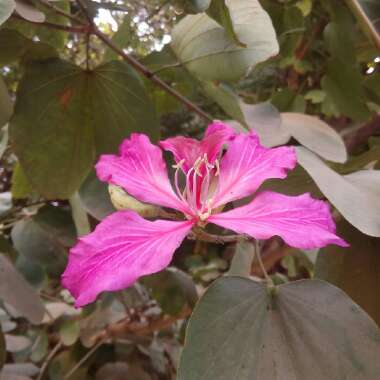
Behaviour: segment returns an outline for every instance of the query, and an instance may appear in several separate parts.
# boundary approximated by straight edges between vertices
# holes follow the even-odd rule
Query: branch
[[[346,2],[358,20],[364,32],[369,36],[376,48],[380,50],[380,37],[374,26],[371,21],[363,10],[363,9],[359,3],[358,0],[346,0]]]
[[[60,8],[50,3],[46,0],[37,0],[46,7],[52,10],[56,13],[67,18],[72,21],[81,24],[83,24],[83,21],[79,18],[71,14],[66,12]]]
[[[83,12],[86,12],[87,18],[90,24],[91,29],[91,33],[95,35],[104,43],[116,53],[120,56],[131,66],[142,74],[148,79],[152,81],[172,96],[182,103],[190,110],[196,113],[201,117],[208,122],[212,122],[214,120],[209,115],[200,108],[178,92],[176,91],[169,85],[162,80],[150,70],[136,59],[130,55],[126,54],[124,51],[114,44],[114,42],[98,29],[89,15],[86,11],[86,8],[83,4],[81,0],[77,0],[78,5],[80,6]]]

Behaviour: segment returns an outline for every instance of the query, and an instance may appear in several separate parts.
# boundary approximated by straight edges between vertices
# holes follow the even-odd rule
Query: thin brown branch
[[[60,8],[54,5],[46,0],[38,0],[41,4],[48,8],[52,10],[56,13],[74,22],[78,23],[82,25],[83,24],[83,20],[71,14],[66,12]]]
[[[176,91],[169,85],[162,80],[150,70],[133,57],[127,54],[121,49],[114,44],[110,39],[95,27],[92,32],[102,41],[119,55],[134,68],[150,80],[166,91],[168,93],[186,106],[190,110],[196,113],[201,117],[208,122],[212,122],[213,120],[210,115],[209,115],[200,108],[185,97]]]
[[[67,380],[68,379],[80,368],[82,364],[86,361],[95,353],[97,349],[107,341],[107,338],[103,338],[95,345],[82,357],[80,361],[75,364],[65,375],[63,378],[63,380]]]
[[[132,56],[127,54],[114,43],[114,42],[98,29],[89,15],[86,8],[83,4],[81,0],[77,0],[78,5],[80,6],[82,11],[86,14],[91,27],[91,33],[95,35],[105,44],[121,57],[130,65],[139,72],[147,78],[163,89],[168,93],[186,106],[190,110],[196,113],[201,117],[208,122],[212,122],[213,120],[210,115],[209,115],[200,108],[185,97],[175,90],[161,79],[153,72],[145,66]]]
[[[52,350],[46,358],[42,365],[38,376],[36,380],[40,380],[42,379],[49,364],[59,350],[63,347],[63,343],[60,341],[59,341]]]
[[[380,36],[375,27],[364,11],[362,7],[357,0],[346,0],[347,5],[349,6],[354,14],[358,20],[363,30],[370,38],[377,49],[380,50]]]

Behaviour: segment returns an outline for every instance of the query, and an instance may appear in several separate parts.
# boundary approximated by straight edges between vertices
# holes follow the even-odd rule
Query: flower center
[[[176,169],[174,178],[176,193],[183,202],[187,203],[194,216],[195,216],[202,222],[206,221],[209,216],[211,215],[212,209],[213,196],[217,187],[217,178],[219,174],[219,161],[216,159],[212,165],[208,160],[206,153],[202,157],[198,157],[191,168],[185,173],[183,166],[185,159],[182,160],[172,167]],[[180,180],[179,176],[180,172],[184,173],[185,177],[183,189],[181,190]]]

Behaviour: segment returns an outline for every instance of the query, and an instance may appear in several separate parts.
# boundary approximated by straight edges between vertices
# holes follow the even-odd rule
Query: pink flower
[[[175,251],[194,226],[204,226],[208,223],[213,223],[241,234],[246,234],[258,239],[267,239],[277,234],[290,246],[305,249],[317,248],[332,244],[347,246],[346,242],[335,235],[335,225],[326,202],[312,199],[309,194],[292,197],[268,191],[259,192],[247,205],[224,212],[217,211],[228,203],[254,194],[263,182],[270,178],[285,178],[289,169],[293,169],[296,164],[296,156],[293,147],[283,147],[268,149],[260,145],[257,135],[252,132],[248,134],[237,134],[228,126],[220,122],[215,122],[208,127],[203,141],[182,137],[170,138],[159,143],[162,148],[173,153],[175,160],[175,187],[171,186],[161,149],[150,142],[148,137],[142,134],[133,134],[121,144],[119,155],[102,155],[96,166],[97,174],[102,181],[121,186],[131,195],[141,201],[175,209],[184,214],[184,221],[170,221],[164,220],[148,221],[131,211],[117,211],[103,220],[92,233],[80,239],[76,246],[71,249],[68,265],[62,277],[63,284],[76,299],[76,306],[82,306],[94,301],[100,292],[119,290],[129,286],[142,276],[158,272],[169,265]],[[222,157],[221,150],[226,143],[229,148]]]

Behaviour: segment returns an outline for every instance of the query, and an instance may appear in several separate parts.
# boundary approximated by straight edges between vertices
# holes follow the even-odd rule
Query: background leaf
[[[380,333],[374,322],[340,290],[322,281],[303,280],[279,286],[273,293],[269,293],[265,286],[251,280],[235,277],[226,277],[215,281],[199,302],[189,322],[186,341],[179,368],[179,380],[226,379],[238,378],[239,380],[289,378],[323,380],[327,378],[366,379],[376,379],[380,374],[380,365],[376,358],[380,348]]]
[[[0,298],[5,302],[9,304],[17,310],[21,315],[26,317],[32,324],[39,324],[42,320],[45,310],[43,305],[39,297],[34,290],[19,273],[5,256],[1,254],[0,257],[0,270],[1,274],[0,279]]]
[[[15,112],[10,127],[14,147],[28,180],[37,191],[47,198],[69,198],[79,187],[89,172],[96,156],[100,153],[114,151],[122,139],[128,136],[131,131],[139,131],[147,133],[154,137],[158,136],[157,123],[154,112],[146,112],[146,107],[153,107],[141,82],[132,69],[122,62],[110,62],[91,72],[87,72],[65,61],[55,59],[28,65],[26,73],[19,88]],[[29,128],[31,121],[35,125],[34,129]]]
[[[379,183],[380,175],[379,171],[369,171],[365,181],[356,181],[349,176],[342,176],[335,172],[327,166],[316,156],[313,153],[302,147],[297,147],[297,152],[298,162],[308,173],[313,179],[321,191],[327,198],[340,212],[347,220],[361,231],[371,236],[380,236],[380,215],[372,205],[379,204],[380,200]]]
[[[194,74],[204,80],[232,81],[241,78],[252,67],[278,53],[278,45],[274,30],[270,19],[257,0],[235,0],[228,4],[236,35],[248,46],[246,48],[239,46],[227,37],[223,28],[205,14],[187,16],[175,26],[172,36],[172,47],[179,60]]]
[[[2,24],[10,17],[14,10],[16,5],[14,0],[3,0],[0,4],[0,25]]]

